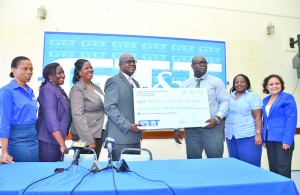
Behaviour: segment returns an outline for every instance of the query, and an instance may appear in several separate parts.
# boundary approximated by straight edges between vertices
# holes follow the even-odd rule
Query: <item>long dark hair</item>
[[[55,62],[53,63],[51,63],[45,66],[43,70],[43,81],[40,86],[39,89],[40,89],[45,85],[48,80],[49,82],[49,76],[51,76],[55,74],[56,74],[56,70],[59,65],[60,67],[60,64]]]
[[[245,80],[247,85],[247,88],[245,88],[249,91],[251,91],[251,84],[249,79],[246,75],[242,74],[239,74],[234,77],[232,86],[230,90],[230,92],[232,92],[236,91],[235,86],[235,81],[238,76],[242,76]]]
[[[73,84],[74,84],[78,82],[80,78],[80,76],[78,72],[79,71],[82,69],[84,63],[89,61],[85,59],[79,59],[75,62],[74,66],[75,65],[73,78],[72,82],[73,80]]]
[[[11,68],[17,68],[18,67],[18,63],[22,60],[29,60],[30,62],[30,59],[24,56],[17,56],[19,57],[15,57],[12,61],[11,64]],[[13,72],[10,72],[9,76],[12,78],[14,78],[14,76]]]

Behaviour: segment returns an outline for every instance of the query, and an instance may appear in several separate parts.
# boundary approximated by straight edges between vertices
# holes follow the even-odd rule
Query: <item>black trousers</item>
[[[267,153],[269,164],[269,170],[273,172],[289,178],[291,178],[291,168],[292,158],[294,147],[294,141],[291,147],[289,149],[285,150],[282,148],[282,142],[275,142],[269,141],[267,142],[266,143]]]

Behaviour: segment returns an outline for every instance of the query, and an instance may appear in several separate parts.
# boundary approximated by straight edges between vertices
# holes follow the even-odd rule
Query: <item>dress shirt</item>
[[[211,75],[205,74],[200,78],[201,80],[201,84],[200,88],[207,88],[208,97],[210,112],[211,118],[218,116],[222,119],[226,116],[229,104],[229,95],[226,90],[225,85],[222,81],[222,80],[216,77]],[[197,77],[193,77],[189,79],[182,83],[181,88],[195,88],[197,83]]]
[[[19,86],[15,80],[13,80],[1,89],[0,94],[0,137],[5,138],[10,138],[10,131],[11,125],[20,124],[32,124],[36,122],[37,116],[37,101],[35,97],[32,89],[26,84],[28,91],[27,93],[23,88]]]
[[[236,91],[232,92],[230,96],[230,104],[229,109],[227,115],[225,126],[225,132],[226,138],[230,139],[231,140],[233,136],[234,135],[236,139],[242,138],[251,137],[255,135],[256,133],[255,120],[251,112],[252,110],[261,109],[263,104],[261,99],[256,93],[250,92],[247,90],[237,99],[235,99],[235,97]]]

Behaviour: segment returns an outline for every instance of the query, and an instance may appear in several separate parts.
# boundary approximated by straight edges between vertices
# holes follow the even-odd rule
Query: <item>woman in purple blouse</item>
[[[40,161],[45,162],[51,162],[60,161],[63,153],[66,149],[65,139],[68,133],[70,125],[71,120],[70,113],[70,105],[68,96],[65,92],[60,86],[64,84],[65,76],[63,68],[57,63],[51,63],[44,67],[43,73],[44,83],[43,81],[40,87],[40,92],[38,97],[38,101],[40,105],[38,114],[37,125],[39,144],[39,153]]]

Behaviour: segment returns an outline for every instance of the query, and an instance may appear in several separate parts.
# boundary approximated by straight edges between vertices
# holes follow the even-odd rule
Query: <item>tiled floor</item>
[[[292,171],[292,179],[293,179],[295,184],[296,184],[298,190],[300,193],[300,171]]]

